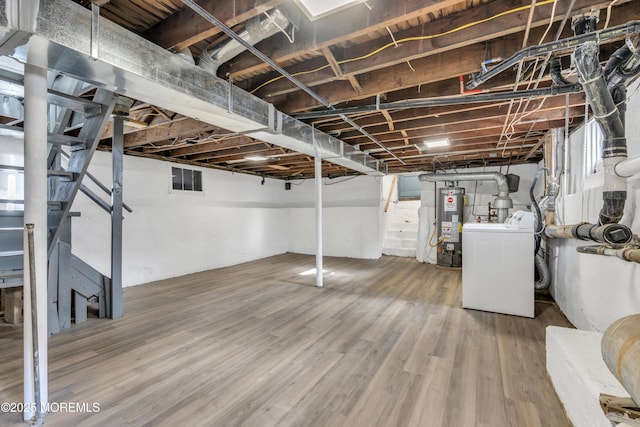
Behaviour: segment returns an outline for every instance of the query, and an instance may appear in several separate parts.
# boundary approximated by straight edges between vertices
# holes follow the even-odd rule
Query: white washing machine
[[[534,225],[533,214],[529,212],[517,211],[504,224],[488,223],[468,223],[463,225],[462,240],[462,306],[466,308],[534,318]]]

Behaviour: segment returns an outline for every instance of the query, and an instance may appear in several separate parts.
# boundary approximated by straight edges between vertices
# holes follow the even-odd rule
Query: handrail
[[[392,181],[388,196],[386,202],[384,210],[385,214],[388,210],[388,209],[393,192],[397,179],[397,175],[394,175]]]
[[[99,179],[94,176],[87,170],[84,174],[89,178],[104,192],[111,197],[112,193],[111,190],[108,189]],[[127,204],[123,202],[123,208],[130,213],[134,212]],[[69,159],[69,155],[63,151],[60,151],[61,155],[67,159]],[[82,192],[87,195],[89,195],[84,191]],[[99,203],[92,199],[95,203]],[[89,188],[83,187],[87,190]],[[92,192],[94,195],[96,194]],[[110,209],[108,212],[110,213]],[[82,186],[81,189],[82,191]]]

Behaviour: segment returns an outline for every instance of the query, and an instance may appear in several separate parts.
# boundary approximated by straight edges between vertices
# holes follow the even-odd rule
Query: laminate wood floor
[[[484,426],[570,426],[546,373],[544,340],[546,325],[570,326],[553,303],[536,302],[536,319],[532,319],[461,309],[461,271],[441,269],[406,258],[386,257],[376,260],[325,258],[325,267],[329,272],[323,289],[314,288],[314,275],[299,275],[315,266],[313,256],[286,254],[239,265],[125,289],[125,317],[116,321],[92,319],[50,339],[50,402],[99,403],[100,412],[52,413],[46,417],[46,426]],[[22,329],[3,324],[0,328],[0,402],[22,401]],[[20,425],[20,414],[0,414],[0,426]]]

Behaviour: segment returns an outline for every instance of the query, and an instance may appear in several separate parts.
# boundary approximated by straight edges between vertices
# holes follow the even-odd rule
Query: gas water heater
[[[462,267],[462,236],[463,216],[465,205],[465,189],[460,187],[446,187],[439,189],[436,224],[438,241],[437,250],[437,265],[451,267]]]

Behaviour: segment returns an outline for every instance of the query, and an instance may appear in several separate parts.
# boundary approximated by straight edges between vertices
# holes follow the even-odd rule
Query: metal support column
[[[28,296],[31,294],[31,286],[28,243],[28,239],[24,239],[24,343],[24,403],[30,405],[35,403],[35,390],[38,389],[42,406],[48,402],[48,360],[47,341],[48,337],[47,318],[47,258],[48,247],[47,240],[47,130],[47,70],[25,63],[24,84],[24,109],[25,113],[24,142],[24,224],[33,224],[33,254],[36,299],[34,308]],[[32,339],[37,335],[38,342],[39,373],[36,384],[34,380],[34,349]],[[30,410],[24,412],[24,421],[30,421],[36,414]],[[34,323],[29,313],[36,309],[37,316]],[[34,409],[31,405],[24,409]]]
[[[316,224],[316,287],[323,287],[323,274],[322,237],[323,233],[322,228],[323,224],[322,211],[322,168],[320,151],[314,137],[315,167],[315,190]]]
[[[112,174],[113,186],[112,190],[111,235],[111,282],[109,315],[113,320],[123,316],[122,283],[122,240],[123,198],[123,125],[126,115],[119,111],[114,110],[113,123],[112,152]],[[115,104],[117,109],[118,103]]]

